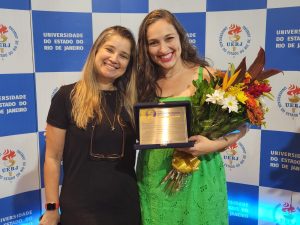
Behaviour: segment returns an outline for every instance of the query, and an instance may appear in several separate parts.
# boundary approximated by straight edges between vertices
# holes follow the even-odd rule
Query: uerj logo
[[[245,161],[247,157],[246,151],[244,146],[242,143],[238,142],[239,143],[235,143],[227,147],[223,154],[223,158],[224,166],[231,169],[237,168],[241,166]]]
[[[281,112],[282,112],[287,116],[294,118],[298,118],[300,114],[300,88],[295,84],[291,84],[287,87],[288,86],[285,86],[280,90],[278,95],[277,98],[277,105]]]
[[[4,149],[4,150],[0,152],[0,180],[8,181],[11,182],[21,176],[21,175],[24,171],[26,166],[26,161],[25,156],[23,152],[19,150],[8,149]]]
[[[232,25],[226,26],[221,30],[219,37],[219,45],[223,52],[230,56],[234,57],[239,55],[243,53],[249,48],[251,41],[251,35],[249,29],[244,25],[234,24],[230,24]]]
[[[18,47],[19,43],[19,41],[17,33],[13,28],[13,27],[8,25],[2,24],[0,24],[0,56],[2,60],[14,54],[16,51]]]

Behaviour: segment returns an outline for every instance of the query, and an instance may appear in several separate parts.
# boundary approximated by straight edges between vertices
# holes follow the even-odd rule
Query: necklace
[[[115,123],[117,115],[117,99],[118,93],[116,92],[115,106],[115,110],[113,118],[113,122],[111,121],[106,111],[102,105],[102,110],[104,113],[110,125],[111,129],[111,131],[113,131],[117,128],[115,128]]]

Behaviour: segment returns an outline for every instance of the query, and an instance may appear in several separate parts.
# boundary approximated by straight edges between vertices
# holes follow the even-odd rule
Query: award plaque
[[[177,102],[149,103],[139,103],[134,106],[134,110],[137,130],[138,134],[138,140],[135,149],[144,150],[142,149],[165,148],[172,148],[189,147],[193,146],[193,142],[189,142],[188,139],[190,135],[190,126],[191,110],[191,106],[189,101],[179,101]]]

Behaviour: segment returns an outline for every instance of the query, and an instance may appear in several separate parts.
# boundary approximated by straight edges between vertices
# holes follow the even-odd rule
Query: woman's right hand
[[[196,136],[191,136],[189,139],[189,141],[193,141],[195,142],[193,147],[183,148],[176,148],[177,151],[180,151],[188,153],[196,157],[210,153],[216,151],[216,149],[214,145],[214,141],[211,140],[204,136],[200,135],[194,135]]]
[[[246,134],[249,130],[249,125],[250,124],[247,123],[243,124],[238,128],[239,132],[226,135],[226,136],[215,140],[211,140],[205,137],[206,136],[199,135],[191,136],[188,141],[194,141],[195,143],[193,147],[187,148],[177,148],[176,150],[185,152],[190,154],[196,157],[210,153],[218,151],[222,151],[227,147],[232,144],[236,142]]]
[[[49,210],[45,212],[42,217],[39,223],[39,225],[56,225],[58,224],[60,220],[60,216],[58,210],[49,211]]]

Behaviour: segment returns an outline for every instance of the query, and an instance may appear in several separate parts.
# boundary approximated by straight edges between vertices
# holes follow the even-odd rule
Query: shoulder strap
[[[198,80],[201,81],[203,80],[203,67],[200,66],[198,70]]]

